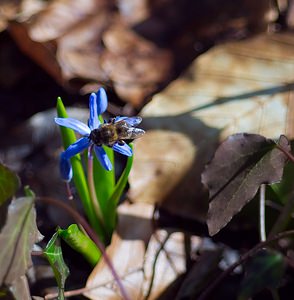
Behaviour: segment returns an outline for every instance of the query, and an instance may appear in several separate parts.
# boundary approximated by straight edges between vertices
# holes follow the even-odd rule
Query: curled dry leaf
[[[246,40],[215,47],[195,60],[186,73],[172,83],[162,92],[154,96],[152,101],[142,110],[143,126],[148,133],[135,143],[135,151],[134,162],[130,177],[130,196],[133,201],[159,203],[173,213],[205,221],[208,201],[207,197],[203,190],[200,177],[205,165],[211,158],[218,144],[231,134],[239,132],[259,133],[269,138],[278,138],[282,132],[290,139],[294,137],[293,75],[294,63],[294,36],[289,34],[277,34],[269,36],[261,36]],[[173,166],[168,172],[164,167],[168,165]],[[155,175],[164,177],[159,180],[154,180]],[[170,177],[178,179],[170,181]],[[172,151],[173,157],[169,156]],[[172,141],[171,136],[175,137]]]

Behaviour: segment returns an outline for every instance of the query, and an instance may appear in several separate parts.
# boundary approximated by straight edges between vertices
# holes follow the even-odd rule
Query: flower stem
[[[75,219],[76,222],[82,225],[85,230],[89,236],[94,242],[97,246],[101,252],[103,257],[106,264],[109,268],[113,276],[113,277],[119,288],[122,296],[124,300],[130,300],[130,299],[122,283],[120,278],[117,273],[111,261],[106,252],[105,248],[103,244],[100,240],[98,236],[85,219],[74,209],[65,203],[49,197],[37,197],[36,200],[40,201],[56,206],[63,209],[64,210]]]
[[[105,224],[101,208],[99,202],[97,198],[94,181],[93,166],[93,156],[92,152],[93,150],[93,146],[90,146],[88,149],[88,182],[91,199],[94,210],[98,219],[105,233]]]

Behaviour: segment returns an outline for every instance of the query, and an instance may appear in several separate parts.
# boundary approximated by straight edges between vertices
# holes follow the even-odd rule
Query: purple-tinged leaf
[[[207,166],[202,175],[202,182],[208,187],[210,201],[207,222],[210,235],[214,235],[230,221],[234,215],[238,213],[254,196],[257,192],[261,184],[271,184],[281,181],[284,166],[287,160],[286,155],[280,150],[276,148],[276,144],[272,141],[260,135],[254,134],[239,133],[231,136],[221,144],[217,150],[213,159]],[[287,139],[284,137],[280,139],[280,144],[286,151],[290,151],[290,146]]]

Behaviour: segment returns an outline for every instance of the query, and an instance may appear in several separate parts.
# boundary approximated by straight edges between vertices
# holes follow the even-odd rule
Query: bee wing
[[[120,121],[125,121],[128,125],[132,126],[136,126],[141,123],[142,119],[141,117],[137,116],[133,117],[116,117],[115,119],[115,123],[119,122]]]
[[[145,131],[139,128],[129,128],[127,132],[127,137],[125,138],[129,139],[133,139],[137,138],[141,136],[145,133]]]

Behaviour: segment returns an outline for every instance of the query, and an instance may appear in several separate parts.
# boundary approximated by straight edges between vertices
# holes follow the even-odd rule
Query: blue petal
[[[137,116],[135,117],[116,117],[115,119],[115,123],[119,121],[124,120],[127,124],[131,126],[135,126],[141,123],[142,119],[141,117]]]
[[[98,128],[100,124],[100,122],[98,118],[98,113],[97,108],[98,110],[97,100],[97,96],[95,93],[91,93],[89,100],[90,117],[89,118],[89,126],[91,130]]]
[[[75,119],[71,118],[55,118],[55,121],[58,125],[70,128],[74,130],[82,135],[86,135],[90,134],[91,131],[89,127],[85,124]]]
[[[103,147],[100,147],[95,145],[94,148],[95,153],[97,158],[102,166],[104,168],[109,171],[112,170],[112,165]]]
[[[107,108],[108,103],[107,96],[106,92],[104,88],[100,88],[97,93],[97,114],[99,115],[105,112]]]
[[[64,152],[62,152],[60,156],[60,163],[59,165],[61,177],[62,179],[68,182],[71,181],[73,175],[70,160],[64,157]]]
[[[112,147],[115,151],[127,156],[132,156],[133,154],[132,149],[125,143],[122,145],[118,144],[120,143],[115,143]]]
[[[69,146],[64,152],[64,157],[65,159],[69,159],[78,153],[82,152],[85,149],[91,145],[91,141],[90,140],[88,137],[83,137],[74,143]]]

